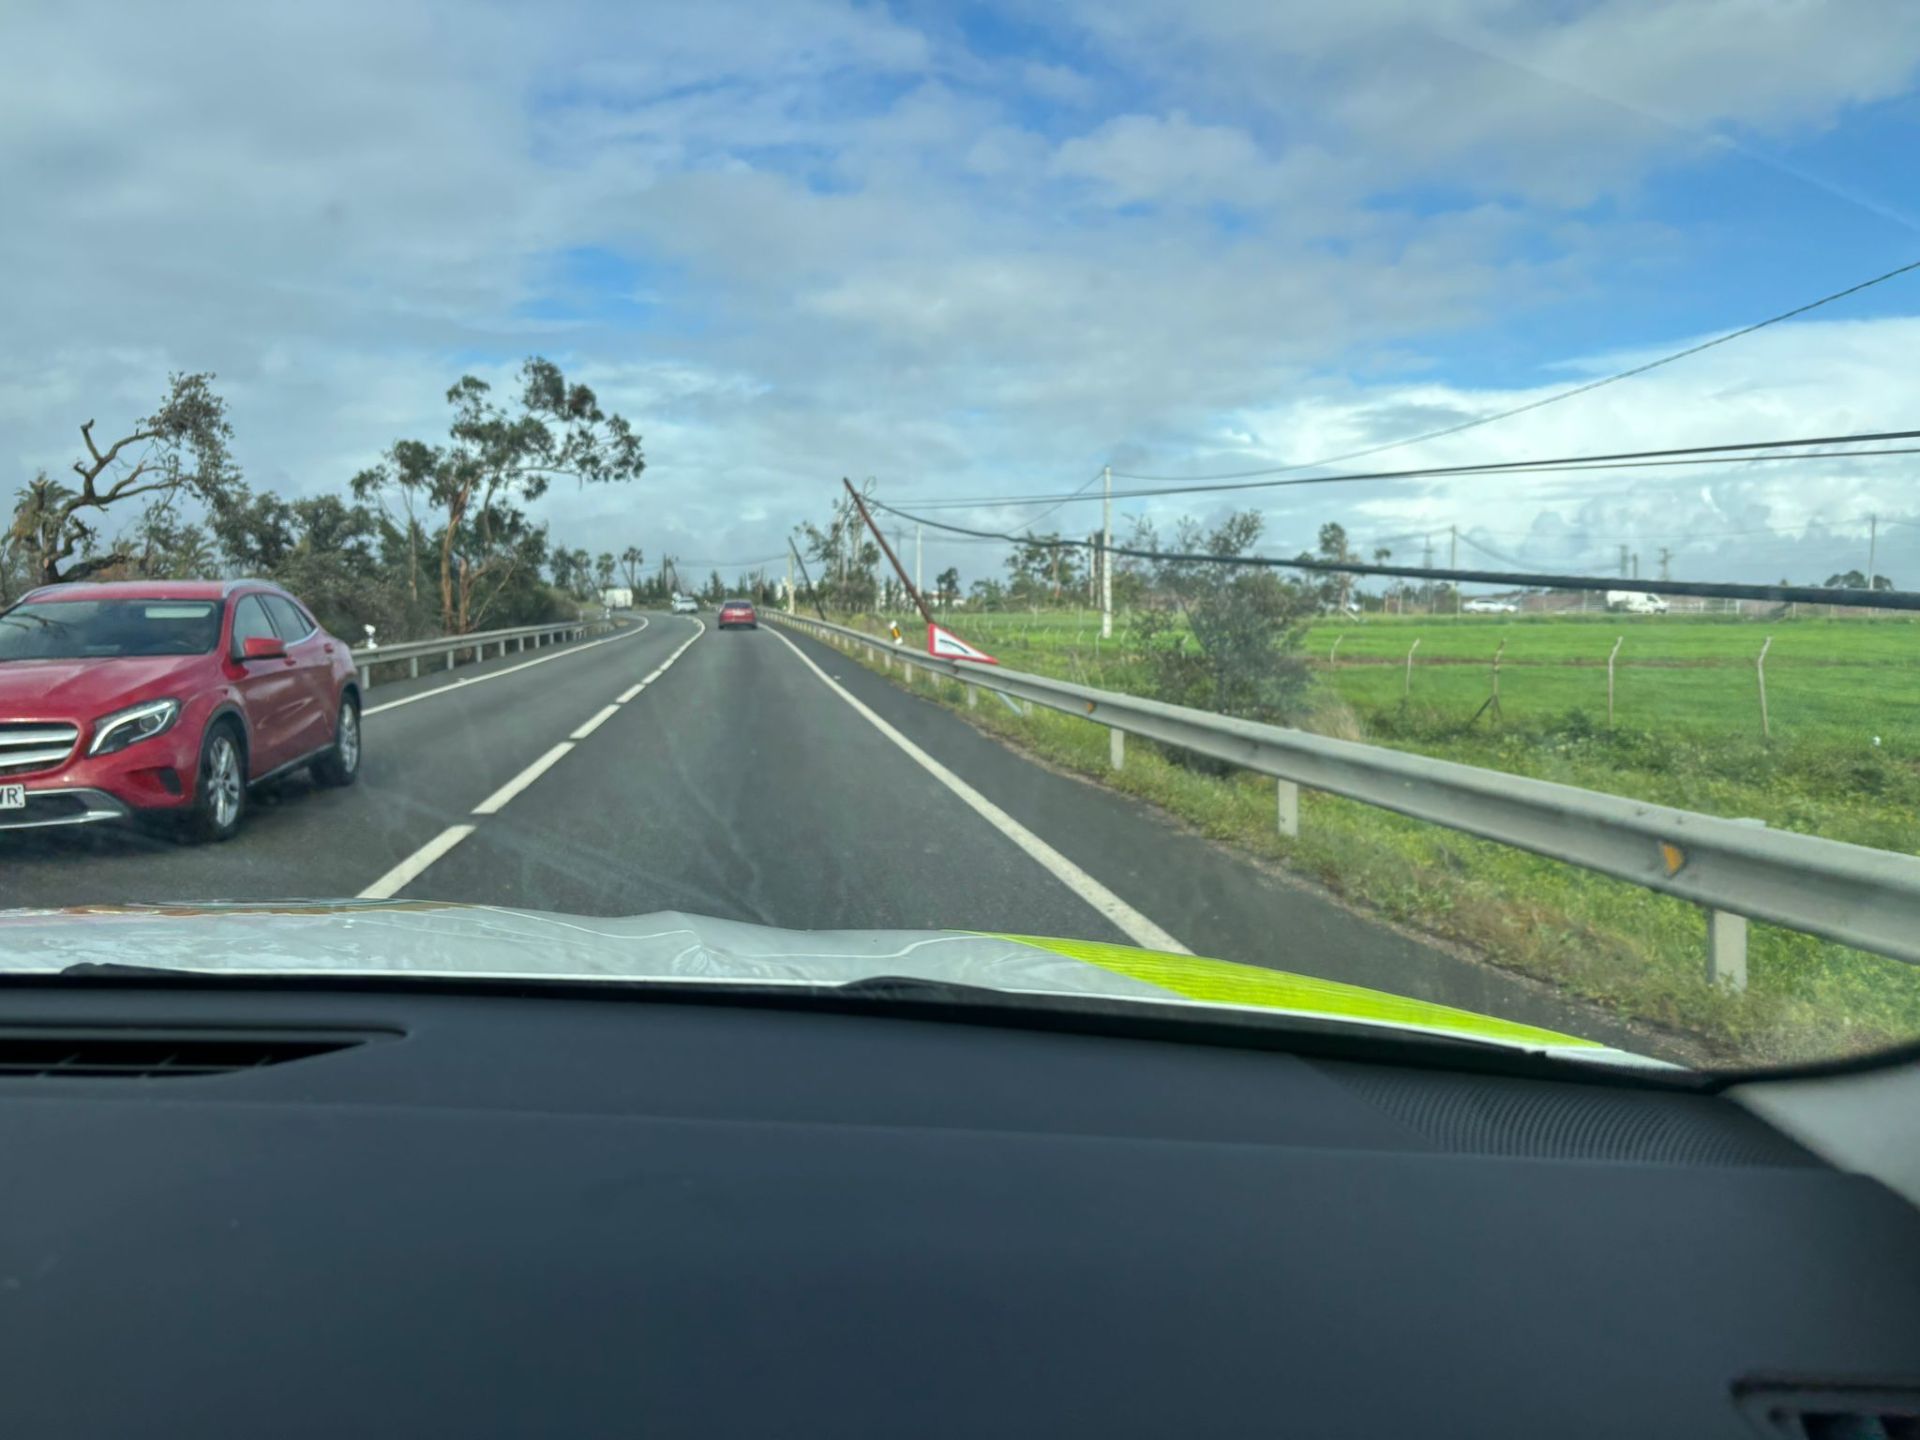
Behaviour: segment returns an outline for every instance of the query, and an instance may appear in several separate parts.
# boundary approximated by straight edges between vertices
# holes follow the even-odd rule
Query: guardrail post
[[[457,651],[450,648],[446,653],[446,669],[451,670],[455,665]]]
[[[1749,923],[1745,915],[1709,908],[1707,912],[1708,932],[1707,976],[1709,983],[1723,985],[1739,993],[1747,989],[1747,948]],[[1760,818],[1740,817],[1733,823],[1764,828],[1767,822]]]
[[[1747,958],[1748,922],[1745,916],[1719,910],[1708,910],[1708,942],[1707,977],[1710,984],[1723,985],[1735,991],[1744,992],[1747,988]]]
[[[967,708],[978,708],[978,687],[971,684],[965,684],[965,695]]]
[[[1124,768],[1125,752],[1125,732],[1117,728],[1109,728],[1109,753],[1110,767],[1116,771]]]
[[[409,658],[410,678],[417,679],[420,674],[420,658],[418,655]]]
[[[1279,778],[1276,782],[1276,816],[1278,833],[1284,837],[1297,838],[1299,831],[1299,786],[1294,782]]]

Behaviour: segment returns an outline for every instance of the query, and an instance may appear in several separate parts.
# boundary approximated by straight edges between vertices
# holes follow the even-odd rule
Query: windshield
[[[85,959],[450,971],[485,949],[488,968],[593,976],[971,977],[997,989],[1612,1053],[1716,1072],[1884,1055],[1920,1040],[1920,436],[1920,203],[1913,177],[1920,11],[1707,0],[1465,0],[1352,7],[1140,0],[1041,7],[857,0],[675,7],[213,6],[9,5],[0,50],[0,315],[0,967]],[[245,927],[204,928],[209,907],[239,903]],[[123,905],[162,906],[156,924],[115,923]]]
[[[218,640],[221,606],[214,601],[112,600],[22,604],[0,614],[0,661],[140,657],[199,654],[211,651]]]

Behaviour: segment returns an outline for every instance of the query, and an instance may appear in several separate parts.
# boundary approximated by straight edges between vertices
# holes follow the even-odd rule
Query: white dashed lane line
[[[661,677],[706,631],[705,623],[695,620],[698,629],[656,669],[575,730],[568,739],[557,744],[474,807],[471,815],[481,817],[497,814],[630,701]],[[477,829],[472,823],[453,824],[361,892],[359,899],[386,899],[394,897]],[[536,664],[621,639],[624,634],[527,663]],[[384,709],[463,687],[458,684],[390,703]],[[505,674],[527,666],[517,666],[493,674]],[[477,683],[492,676],[485,676],[465,684]]]

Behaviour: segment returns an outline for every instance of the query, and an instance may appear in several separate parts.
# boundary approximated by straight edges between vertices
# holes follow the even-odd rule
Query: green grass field
[[[1760,739],[1761,724],[1755,659],[1769,636],[1766,677],[1771,738],[1873,747],[1920,759],[1920,623],[1903,620],[1753,620],[1598,615],[1558,617],[1369,617],[1366,621],[1310,626],[1303,649],[1333,692],[1359,713],[1408,708],[1434,722],[1471,717],[1490,696],[1492,655],[1502,642],[1500,695],[1503,717],[1522,725],[1541,725],[1579,711],[1603,724],[1607,714],[1607,656],[1617,638],[1614,723],[1620,728],[1705,738]],[[955,632],[1004,653],[1003,662],[1047,673],[1076,672],[1125,680],[1125,619],[1117,618],[1115,639],[1101,642],[1097,614],[1086,612],[954,616]],[[1404,662],[1417,639],[1410,686]]]
[[[1904,620],[1743,620],[1691,617],[1387,617],[1311,628],[1305,648],[1319,680],[1309,727],[1347,738],[1908,854],[1920,853],[1920,626]],[[1100,728],[1044,711],[1024,719],[984,706],[975,719],[1054,762],[1154,800],[1208,833],[1308,872],[1359,903],[1474,948],[1489,959],[1694,1038],[1714,1058],[1759,1061],[1806,1058],[1920,1037],[1920,969],[1762,925],[1753,927],[1750,991],[1739,997],[1711,989],[1703,978],[1704,919],[1696,908],[1571,867],[1320,794],[1304,797],[1302,837],[1290,843],[1272,834],[1270,783],[1253,776],[1204,776],[1135,745],[1121,774],[1109,773]],[[951,629],[1017,668],[1132,692],[1143,688],[1128,658],[1123,617],[1112,640],[1099,640],[1097,613],[953,615]],[[1754,658],[1768,635],[1767,683],[1772,736],[1762,739]],[[1489,696],[1491,653],[1503,639],[1500,719],[1475,714]],[[1614,725],[1606,724],[1606,653],[1620,636]],[[1410,695],[1403,695],[1406,649],[1419,638]]]

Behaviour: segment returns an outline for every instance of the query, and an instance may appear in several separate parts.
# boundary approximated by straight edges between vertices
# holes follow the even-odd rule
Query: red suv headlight
[[[158,735],[170,728],[178,717],[180,705],[178,700],[169,698],[146,702],[99,718],[94,724],[94,736],[87,753],[93,756],[116,753],[138,742]]]

